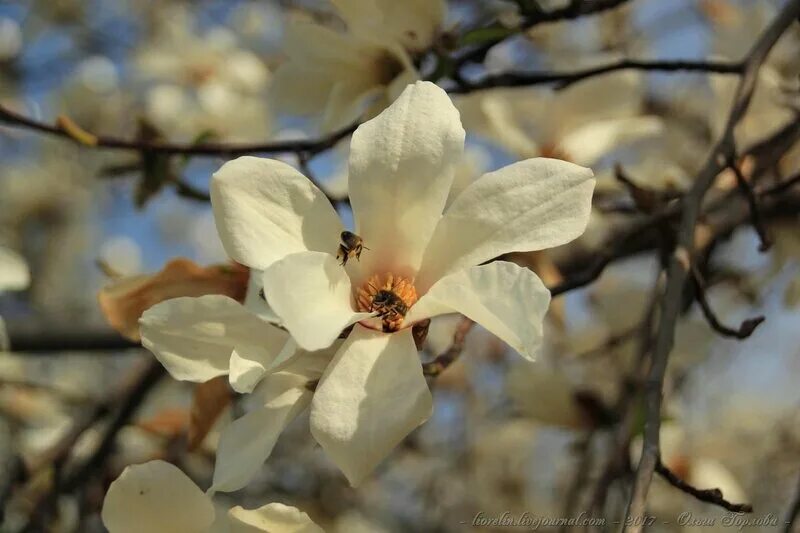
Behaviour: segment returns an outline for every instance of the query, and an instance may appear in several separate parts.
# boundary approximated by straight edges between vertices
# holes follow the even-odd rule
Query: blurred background
[[[189,452],[185,439],[195,405],[192,386],[146,370],[151,354],[113,332],[98,304],[98,293],[113,280],[160,271],[171,258],[185,257],[201,265],[226,264],[207,198],[209,177],[228,157],[152,157],[130,150],[106,150],[9,124],[6,115],[0,122],[0,315],[5,323],[0,356],[0,531],[104,531],[98,515],[107,486],[126,465],[162,457],[182,467],[203,489],[209,485],[218,430],[248,409],[247,398],[234,398],[208,416],[208,435]],[[668,223],[639,234],[640,240],[615,252],[601,276],[586,285],[565,290],[554,300],[545,329],[546,345],[537,364],[528,363],[477,325],[468,332],[461,357],[430,382],[435,400],[434,416],[402,444],[364,486],[353,490],[309,435],[307,415],[293,423],[254,482],[241,492],[217,495],[219,506],[257,506],[273,500],[299,506],[324,528],[334,532],[470,531],[475,515],[530,514],[551,518],[577,516],[583,511],[607,518],[610,531],[623,512],[645,420],[637,384],[653,318],[653,300],[671,227]],[[319,120],[286,114],[270,95],[274,70],[285,60],[284,31],[289,18],[310,18],[341,31],[343,23],[325,1],[216,0],[140,2],[129,0],[0,0],[0,105],[35,121],[76,125],[72,132],[175,142],[262,142],[320,138]],[[797,192],[788,186],[777,192],[788,204],[762,213],[772,247],[763,253],[732,170],[719,177],[711,194],[721,201],[703,217],[696,241],[703,258],[698,282],[689,285],[666,380],[661,439],[663,463],[697,488],[720,488],[728,501],[753,505],[752,519],[774,514],[779,522],[749,527],[748,531],[782,530],[800,488],[800,239]],[[552,86],[499,88],[453,95],[468,134],[468,147],[456,181],[460,188],[487,171],[536,155],[564,158],[593,168],[598,179],[593,218],[584,237],[549,254],[521,254],[510,258],[535,270],[551,288],[576,277],[643,219],[685,194],[724,124],[738,76],[728,73],[619,70],[557,89]],[[594,15],[521,28],[525,1],[451,0],[442,32],[454,53],[485,38],[471,29],[492,24],[509,35],[462,71],[468,81],[507,71],[566,72],[627,58],[739,61],[785,2],[763,0],[631,0]],[[741,171],[754,187],[777,187],[799,171],[800,27],[795,23],[780,40],[763,66],[750,110],[736,131]],[[656,476],[648,501],[654,531],[728,530],[719,521],[727,512],[678,490]],[[279,156],[311,174],[333,200],[346,199],[346,140],[311,157],[288,153]],[[427,360],[448,350],[460,319],[447,317],[432,323],[422,358]],[[767,317],[747,339],[730,338],[711,326],[703,305],[733,331],[747,318]],[[710,528],[679,523],[683,512],[718,519]],[[531,0],[544,11],[570,2]],[[346,201],[335,204],[346,221],[352,220]],[[459,80],[444,78],[437,81],[453,89]],[[420,75],[433,77],[424,60]]]

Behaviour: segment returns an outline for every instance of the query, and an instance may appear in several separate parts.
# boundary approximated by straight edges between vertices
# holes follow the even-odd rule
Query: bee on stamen
[[[379,290],[375,295],[372,301],[371,308],[372,312],[377,312],[377,316],[382,319],[384,333],[397,330],[399,325],[407,313],[408,307],[403,300],[392,291],[384,290]]]
[[[344,266],[351,257],[356,257],[357,260],[360,260],[360,255],[364,249],[369,250],[369,248],[363,245],[363,241],[360,236],[348,231],[343,231],[341,234],[341,242],[339,245],[337,255],[337,259],[341,259],[341,265]]]

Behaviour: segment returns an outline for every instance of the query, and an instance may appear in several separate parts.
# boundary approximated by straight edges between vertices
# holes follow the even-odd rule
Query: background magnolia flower
[[[320,533],[324,531],[304,513],[295,508],[274,502],[250,511],[239,506],[231,508],[225,515],[218,516],[210,496],[203,493],[180,469],[169,463],[158,460],[127,467],[110,486],[104,500],[102,512],[103,523],[110,533],[253,533],[257,532],[280,533]]]
[[[440,314],[461,313],[481,324],[525,356],[533,359],[541,338],[542,319],[549,302],[549,293],[535,274],[512,263],[502,261],[476,266],[509,252],[543,249],[568,242],[580,234],[587,223],[594,180],[590,170],[565,162],[547,159],[524,161],[483,176],[464,189],[442,215],[456,167],[462,155],[464,134],[457,112],[444,91],[429,82],[417,82],[379,116],[358,128],[351,142],[349,184],[356,228],[369,250],[342,269],[335,255],[343,225],[320,190],[294,169],[277,161],[245,157],[228,163],[213,177],[212,202],[221,238],[231,258],[263,272],[265,298],[297,344],[305,350],[327,349],[348,326],[356,324],[322,375],[311,402],[311,432],[354,485],[359,483],[397,443],[431,414],[431,400],[410,329],[414,323]],[[402,310],[378,318],[380,294],[390,294]]]
[[[458,99],[457,104],[462,113],[467,129],[496,142],[511,153],[520,157],[544,156],[561,158],[583,165],[592,166],[605,155],[621,147],[645,139],[659,136],[664,128],[661,121],[653,116],[641,115],[644,95],[644,80],[639,73],[622,71],[606,74],[568,87],[557,92],[550,89],[518,88],[475,93]]]
[[[312,22],[295,20],[287,29],[285,49],[289,59],[276,70],[272,88],[277,106],[291,113],[322,115],[322,129],[335,130],[349,125],[357,120],[368,104],[372,104],[372,116],[397,98],[407,84],[419,78],[414,63],[415,55],[431,46],[445,18],[447,3],[443,0],[412,0],[400,3],[390,0],[332,0],[334,5],[347,26],[347,32],[339,32]]]

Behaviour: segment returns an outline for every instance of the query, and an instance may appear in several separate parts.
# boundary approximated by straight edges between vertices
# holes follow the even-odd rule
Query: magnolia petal
[[[269,304],[281,319],[283,324],[300,347],[310,351],[329,347],[346,327],[361,319],[368,318],[371,314],[354,312],[351,305],[351,284],[346,272],[332,255],[319,252],[304,252],[291,255],[275,263],[265,271],[263,277],[265,293]]]
[[[329,98],[332,84],[336,81],[333,72],[308,68],[293,62],[286,62],[279,66],[274,75],[270,87],[270,96],[276,108],[288,113],[303,115],[317,114],[322,112]]]
[[[573,240],[585,230],[591,210],[591,200],[594,184],[593,171],[567,162],[553,159],[538,158],[522,161],[484,175],[466,188],[453,202],[445,213],[428,245],[417,281],[417,288],[424,290],[445,274],[473,266],[513,251],[533,251],[557,246]]]
[[[256,533],[260,532],[277,533],[324,533],[323,529],[316,525],[307,514],[296,508],[279,503],[272,503],[253,510],[247,510],[239,506],[231,508],[228,514],[230,526],[230,533]]]
[[[112,327],[128,339],[138,341],[140,337],[138,321],[145,310],[162,301],[179,297],[200,296],[210,294],[222,294],[239,301],[244,299],[248,284],[249,270],[241,265],[236,264],[205,267],[200,266],[188,259],[178,258],[168,262],[161,271],[154,274],[127,277],[116,280],[104,287],[98,294],[98,303],[105,318]]]
[[[287,340],[287,333],[268,324],[247,310],[233,299],[220,295],[207,295],[196,298],[185,297],[164,301],[145,311],[140,321],[142,344],[155,355],[175,379],[197,382],[204,382],[229,372],[230,360],[233,349],[237,347],[241,356],[262,362],[276,356]]]
[[[356,230],[370,250],[361,256],[363,272],[372,272],[382,269],[406,267],[415,272],[418,267],[425,247],[443,210],[453,178],[454,171],[463,151],[464,133],[457,111],[444,91],[430,82],[418,82],[406,87],[400,97],[377,117],[361,125],[353,135],[349,163],[349,184]]]
[[[332,0],[347,25],[349,31],[362,38],[377,43],[388,43],[394,40],[410,50],[422,50],[431,44],[436,33],[444,21],[446,10],[446,3],[442,0],[408,0],[399,3],[395,0]]]
[[[282,430],[310,403],[312,392],[305,387],[308,381],[305,376],[282,372],[271,375],[264,381],[263,388],[264,402],[262,406],[235,420],[222,431],[218,447],[211,492],[217,491],[230,492],[244,487],[260,469],[270,454]]]
[[[11,290],[22,290],[28,287],[30,283],[30,272],[26,262],[22,256],[8,248],[0,246],[0,292]]]
[[[291,166],[276,160],[245,156],[226,163],[213,175],[211,191],[212,206],[218,231],[226,251],[235,260],[252,268],[263,269],[289,254],[306,250],[335,251],[342,227],[338,216],[326,197],[313,183]]]
[[[561,139],[556,149],[557,153],[565,154],[569,160],[581,165],[591,166],[596,163],[604,156],[615,150],[629,144],[657,137],[664,133],[664,124],[660,118],[653,116],[640,116],[603,120],[589,123],[572,131]]]
[[[357,324],[326,370],[314,394],[311,410],[311,433],[343,472],[353,486],[357,486],[406,436],[430,416],[432,409],[432,399],[423,374],[410,328],[389,334],[365,328]]]
[[[355,123],[363,113],[368,101],[382,91],[382,87],[360,80],[353,81],[345,80],[334,84],[327,101],[322,123],[323,131],[331,132],[342,129]]]
[[[156,533],[195,533],[207,530],[214,521],[215,511],[211,500],[178,468],[167,462],[157,460],[142,464],[128,466],[116,480],[111,484],[105,497],[101,516],[103,523],[110,533],[139,533],[144,531]]]
[[[406,320],[411,323],[435,316],[456,312],[463,314],[491,332],[528,359],[534,360],[541,343],[544,317],[550,302],[550,293],[539,278],[530,270],[509,262],[497,261],[486,265],[473,267],[443,277],[411,308]]]

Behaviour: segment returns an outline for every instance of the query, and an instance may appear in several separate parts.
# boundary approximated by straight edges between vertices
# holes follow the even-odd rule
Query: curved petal
[[[664,134],[664,125],[660,117],[650,116],[637,116],[602,120],[589,123],[577,128],[569,133],[563,136],[556,148],[557,153],[566,154],[567,159],[581,165],[593,165],[604,156],[625,145],[656,137]]]
[[[252,268],[263,269],[289,254],[306,250],[335,251],[343,228],[337,214],[323,193],[309,180],[294,168],[281,161],[245,156],[226,163],[213,176],[211,190],[212,207],[218,232],[227,253],[235,260]]]
[[[316,525],[307,514],[296,508],[279,503],[272,503],[253,510],[247,510],[239,506],[231,508],[228,514],[230,525],[230,533],[256,533],[260,532],[277,533],[324,533],[323,529]]]
[[[421,50],[429,46],[444,21],[447,3],[442,0],[407,0],[401,3],[394,0],[332,0],[335,6],[347,24],[349,31],[365,39],[378,43],[386,43],[393,39],[409,50]]]
[[[229,372],[231,355],[234,348],[239,349],[241,356],[260,362],[272,359],[280,352],[288,337],[285,332],[265,322],[231,298],[220,295],[208,295],[195,298],[187,297],[166,300],[145,311],[140,320],[140,329],[143,346],[152,352],[175,379],[197,382],[204,382]]]
[[[567,243],[583,233],[589,219],[594,182],[592,170],[560,160],[537,158],[522,161],[484,175],[466,188],[453,202],[442,218],[426,250],[421,270],[417,279],[417,288],[424,290],[445,274],[473,266],[513,251],[533,251],[552,247]]]
[[[400,97],[377,117],[361,125],[353,135],[349,163],[349,187],[357,232],[370,250],[361,257],[363,272],[372,272],[379,269],[408,267],[412,272],[417,270],[425,247],[443,210],[453,178],[454,171],[463,151],[464,133],[457,111],[444,91],[430,82],[418,82],[406,87]]]
[[[356,122],[365,110],[370,99],[380,94],[385,88],[370,82],[367,78],[362,80],[345,80],[334,83],[326,104],[325,111],[322,122],[322,130],[332,132],[349,126]]]
[[[264,402],[262,406],[237,419],[222,431],[218,447],[213,483],[210,492],[219,491],[227,492],[237,490],[245,486],[260,469],[270,454],[279,436],[287,425],[309,405],[312,393],[305,386],[308,380],[305,376],[283,372],[272,375],[265,379],[263,387]]]
[[[357,324],[325,371],[313,397],[311,411],[311,433],[343,472],[353,486],[357,486],[406,436],[430,416],[432,409],[432,399],[424,377],[410,328],[388,334],[365,328]]]
[[[142,464],[128,466],[116,480],[111,484],[105,497],[101,516],[103,523],[110,533],[138,533],[145,531],[156,533],[194,533],[207,530],[214,521],[215,511],[211,500],[178,468],[167,462],[157,460]]]
[[[263,277],[265,294],[270,305],[299,346],[307,350],[317,350],[329,347],[346,327],[361,319],[368,318],[371,314],[354,312],[351,303],[352,294],[350,280],[336,258],[329,254],[318,252],[303,252],[291,255],[275,263],[265,271]]]
[[[530,270],[509,262],[497,261],[486,265],[474,267],[448,275],[439,280],[410,310],[406,319],[409,323],[444,314],[458,312],[473,320],[498,337],[528,359],[533,360],[539,348],[542,337],[543,320],[550,302],[550,293],[539,278]]]
[[[151,274],[126,277],[115,280],[101,289],[98,294],[98,303],[105,319],[112,327],[128,339],[140,341],[138,321],[144,311],[157,303],[177,297],[190,296],[194,297],[210,294],[222,294],[239,301],[243,299],[248,288],[249,269],[239,264],[221,265],[202,267],[187,258],[176,258],[168,262],[161,271]]]
[[[8,248],[0,246],[0,292],[10,290],[24,290],[30,283],[30,271],[23,257],[12,250]]]
[[[270,86],[270,96],[275,108],[284,112],[302,115],[318,114],[323,111],[331,93],[331,86],[338,80],[334,77],[335,73],[327,70],[317,70],[300,65],[294,62],[287,62],[277,67]]]

